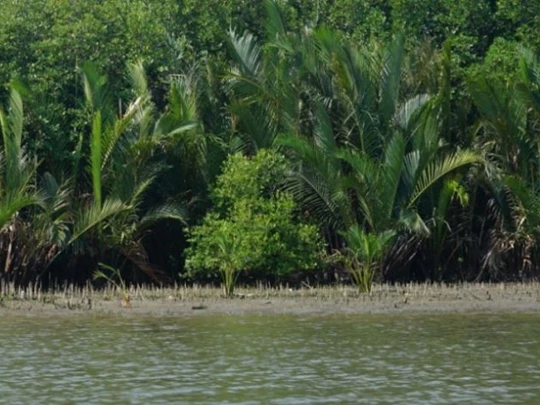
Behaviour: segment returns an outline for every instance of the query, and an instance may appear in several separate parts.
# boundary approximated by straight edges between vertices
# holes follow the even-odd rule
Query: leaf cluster
[[[252,159],[238,154],[231,155],[225,164],[223,173],[217,180],[214,191],[215,209],[206,215],[201,224],[192,229],[190,239],[191,246],[187,252],[187,267],[193,271],[247,271],[253,274],[282,276],[296,270],[309,269],[316,267],[320,258],[322,246],[315,226],[298,221],[294,202],[289,195],[275,189],[285,174],[286,162],[283,156],[268,150],[261,150]]]

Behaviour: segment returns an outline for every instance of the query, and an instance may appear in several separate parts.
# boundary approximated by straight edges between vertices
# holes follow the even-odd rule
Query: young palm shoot
[[[105,280],[116,288],[116,290],[120,292],[122,297],[121,306],[125,308],[132,308],[131,299],[128,289],[125,282],[122,277],[120,269],[109,266],[103,263],[99,263],[98,265],[100,269],[98,269],[94,272],[93,277],[94,280],[103,279]],[[106,270],[109,274],[105,273]]]
[[[241,269],[237,260],[238,255],[236,253],[238,245],[238,239],[232,235],[229,235],[233,237],[225,237],[217,238],[216,241],[217,255],[220,260],[219,269],[221,274],[224,294],[227,297],[232,297],[234,293],[235,284]]]
[[[346,231],[342,233],[347,243],[347,249],[344,258],[344,262],[353,280],[358,287],[360,293],[371,293],[374,277],[380,266],[381,261],[390,246],[395,233],[392,231],[387,231],[379,233],[366,232],[359,225],[354,225]]]

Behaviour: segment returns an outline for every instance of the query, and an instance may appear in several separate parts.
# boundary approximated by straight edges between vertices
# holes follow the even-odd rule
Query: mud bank
[[[457,285],[417,284],[398,286],[379,285],[374,287],[372,294],[360,294],[351,286],[308,288],[293,290],[286,288],[266,288],[238,289],[234,298],[222,298],[220,289],[199,287],[153,288],[138,288],[129,290],[129,303],[124,302],[123,293],[112,288],[101,290],[68,288],[55,292],[42,292],[34,290],[14,290],[0,295],[0,316],[46,316],[65,315],[172,316],[219,314],[239,315],[244,314],[336,314],[463,313],[489,312],[494,313],[523,312],[540,312],[540,283],[519,283],[515,284],[461,284]]]

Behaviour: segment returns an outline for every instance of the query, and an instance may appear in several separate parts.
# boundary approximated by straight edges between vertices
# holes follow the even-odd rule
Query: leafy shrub
[[[200,225],[193,228],[190,237],[191,246],[187,253],[187,268],[193,273],[204,271],[219,272],[222,278],[226,296],[232,295],[235,283],[240,271],[261,272],[266,276],[271,275],[280,276],[288,274],[295,270],[315,268],[323,250],[316,226],[299,222],[295,217],[295,205],[290,195],[280,192],[276,187],[285,173],[286,163],[285,158],[273,151],[261,150],[255,157],[249,158],[239,154],[231,155],[225,164],[223,175],[218,178],[214,194],[216,209],[207,214]]]

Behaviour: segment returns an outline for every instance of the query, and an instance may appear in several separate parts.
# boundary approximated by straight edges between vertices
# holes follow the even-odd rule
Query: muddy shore
[[[399,286],[377,285],[371,295],[360,294],[351,286],[308,288],[297,290],[285,288],[239,288],[232,299],[222,298],[220,289],[207,287],[145,288],[130,289],[129,294],[129,304],[124,301],[122,292],[112,288],[102,290],[66,288],[62,291],[52,292],[42,292],[37,289],[16,290],[4,287],[0,296],[0,316],[110,315],[121,316],[174,316],[216,314],[360,314],[467,313],[486,313],[540,312],[540,283],[518,283],[514,284],[461,284],[457,285],[417,284]]]

